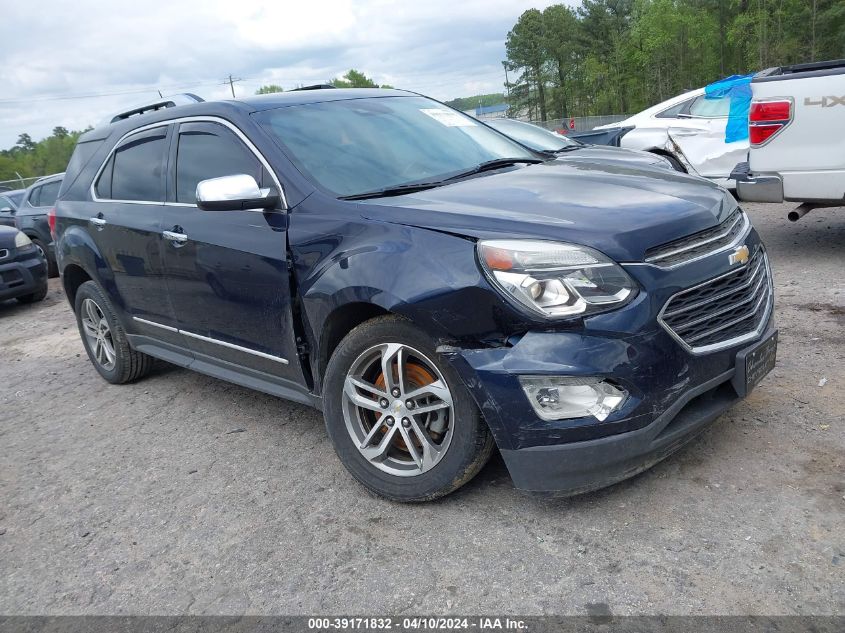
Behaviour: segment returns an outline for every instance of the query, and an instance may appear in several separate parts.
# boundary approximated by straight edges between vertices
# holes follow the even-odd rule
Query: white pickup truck
[[[752,80],[752,100],[749,115],[749,142],[748,162],[738,164],[730,176],[736,180],[738,198],[746,201],[769,202],[797,201],[805,203],[789,214],[790,220],[797,220],[813,207],[845,205],[845,59],[773,68],[757,73]]]

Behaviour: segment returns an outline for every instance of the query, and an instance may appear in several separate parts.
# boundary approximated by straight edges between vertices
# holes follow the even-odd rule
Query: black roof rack
[[[112,116],[107,122],[110,123],[115,123],[135,115],[139,115],[155,111],[162,109],[195,103],[200,103],[205,101],[200,97],[190,93],[183,93],[164,98],[158,101],[140,106],[124,111]]]
[[[314,85],[304,86],[293,89],[292,91],[305,91],[309,90],[330,89],[335,89],[336,87],[330,84],[316,84]]]

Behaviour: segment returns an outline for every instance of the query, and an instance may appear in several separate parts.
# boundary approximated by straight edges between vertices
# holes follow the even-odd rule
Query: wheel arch
[[[77,264],[72,264],[65,266],[62,277],[62,281],[65,293],[71,306],[75,305],[76,294],[80,286],[87,281],[93,280],[92,278],[84,268]]]
[[[317,351],[315,355],[317,382],[321,390],[327,366],[334,351],[343,339],[351,330],[365,322],[378,317],[392,314],[393,313],[378,304],[360,301],[354,301],[336,307],[325,319],[319,333],[317,344]]]
[[[655,148],[657,147],[646,150],[650,153],[668,158],[678,163],[682,167],[684,171],[683,173],[689,173],[688,167],[683,161],[679,160],[677,156],[671,152],[663,148]]]

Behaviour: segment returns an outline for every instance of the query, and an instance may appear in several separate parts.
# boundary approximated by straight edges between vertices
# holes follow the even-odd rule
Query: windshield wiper
[[[514,165],[520,163],[528,163],[533,164],[545,162],[542,158],[501,158],[483,162],[468,170],[453,175],[447,178],[435,181],[428,181],[403,184],[351,195],[339,196],[340,200],[360,200],[400,195],[422,191],[450,183],[456,180],[483,172]]]
[[[339,199],[344,200],[359,200],[400,195],[422,191],[433,188],[443,183],[445,181],[433,181],[429,182],[408,183],[350,195],[340,196]]]
[[[480,173],[514,165],[521,163],[535,164],[545,162],[542,158],[500,158],[483,162],[468,170],[449,177],[446,181],[452,181],[474,175]]]
[[[582,149],[586,146],[582,144],[577,145],[571,145],[565,146],[557,150],[552,150],[550,153],[557,154],[565,153]]]

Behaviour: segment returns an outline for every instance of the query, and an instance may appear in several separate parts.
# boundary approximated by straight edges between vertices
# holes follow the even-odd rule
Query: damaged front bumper
[[[743,359],[747,350],[773,334],[770,321],[764,334],[751,344],[696,357],[682,350],[668,334],[660,330],[625,339],[560,332],[529,332],[510,348],[450,351],[446,353],[462,377],[485,415],[516,487],[527,491],[567,496],[602,488],[644,471],[691,440],[711,422],[741,399],[744,389],[733,379],[745,370],[736,371],[737,357]],[[528,375],[600,376],[624,389],[629,394],[621,406],[602,421],[592,417],[548,421],[538,418],[520,385],[518,377]]]

